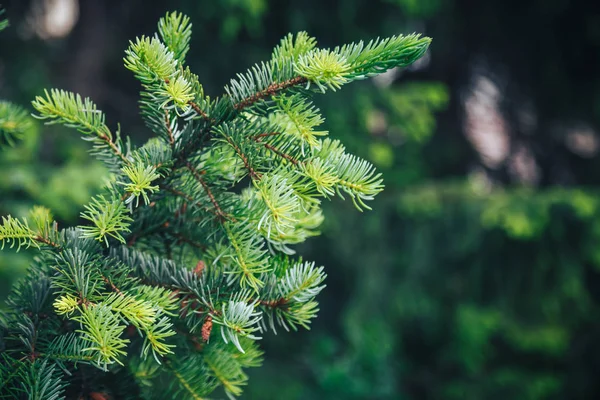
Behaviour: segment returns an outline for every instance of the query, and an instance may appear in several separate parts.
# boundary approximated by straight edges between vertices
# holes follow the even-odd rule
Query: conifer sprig
[[[198,78],[183,64],[190,49],[191,23],[187,16],[174,12],[159,20],[158,35],[134,39],[125,52],[124,64],[142,84],[141,114],[154,137],[137,149],[107,127],[104,115],[91,100],[56,88],[33,100],[38,118],[49,124],[59,123],[79,130],[85,139],[93,142],[93,154],[106,163],[112,174],[104,192],[92,199],[81,216],[87,223],[77,228],[59,230],[46,209],[36,208],[28,219],[2,218],[0,241],[10,246],[39,248],[40,254],[27,280],[15,287],[10,302],[12,309],[0,322],[1,340],[12,347],[0,360],[0,384],[12,392],[39,393],[39,382],[49,397],[76,396],[71,377],[95,367],[107,373],[129,374],[133,393],[161,398],[179,396],[203,399],[220,386],[230,398],[239,396],[248,378],[243,368],[260,366],[263,355],[256,344],[265,328],[308,329],[319,310],[316,296],[324,289],[325,269],[293,257],[294,245],[316,235],[323,220],[322,200],[349,195],[358,210],[369,209],[368,203],[384,188],[381,176],[369,162],[347,152],[339,141],[328,139],[323,116],[310,100],[312,93],[339,89],[350,82],[410,64],[422,55],[431,41],[414,34],[326,49],[318,48],[316,40],[304,32],[284,37],[270,58],[231,80],[222,97],[214,100],[205,95]],[[25,123],[20,112],[5,107],[4,120],[0,102],[0,134],[10,140],[17,139]],[[123,388],[120,397],[132,395]]]

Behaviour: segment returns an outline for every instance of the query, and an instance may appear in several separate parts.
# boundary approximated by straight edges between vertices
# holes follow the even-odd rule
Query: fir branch
[[[204,357],[197,354],[192,354],[178,359],[165,359],[165,365],[171,373],[175,376],[178,390],[171,390],[169,394],[172,396],[179,394],[198,400],[202,400],[219,385],[210,375]]]
[[[258,142],[262,141],[263,138],[265,138],[273,136],[277,136],[283,134],[280,132],[265,132],[267,133],[262,133],[257,135],[253,137],[253,141],[254,140]]]
[[[157,192],[160,188],[156,185],[152,185],[151,183],[161,177],[156,171],[157,168],[151,165],[147,165],[141,160],[136,160],[136,162],[131,165],[123,167],[122,171],[128,181],[117,181],[117,184],[124,186],[127,197],[124,203],[133,205],[133,200],[136,201],[135,207],[139,207],[139,199],[141,196],[147,206],[150,202],[148,194]]]
[[[91,363],[94,359],[94,355],[91,351],[86,349],[87,343],[80,338],[80,336],[74,333],[69,333],[69,334],[57,336],[40,355],[56,361],[62,364],[63,370],[65,367],[63,362],[82,363]]]
[[[39,242],[52,247],[59,250],[61,249],[61,245],[50,240],[50,239],[38,235],[33,238],[33,239]]]
[[[138,79],[145,85],[168,82],[177,72],[177,66],[178,62],[173,53],[156,37],[151,38],[143,36],[141,38],[137,38],[135,42],[130,42],[130,46],[126,51],[126,56],[124,59],[125,67],[133,72]]]
[[[192,240],[179,233],[175,232],[170,233],[176,238],[177,238],[177,243],[185,243],[195,248],[202,250],[206,250],[207,246],[206,245]]]
[[[241,223],[236,223],[226,222],[223,225],[232,247],[233,251],[229,256],[235,263],[234,269],[225,273],[239,277],[240,286],[250,285],[257,293],[261,287],[264,286],[264,282],[260,279],[260,274],[270,271],[270,267],[264,260],[265,251],[263,242],[251,226]]]
[[[260,305],[272,308],[276,308],[281,307],[287,304],[288,300],[284,297],[279,297],[279,298],[271,300],[260,300],[259,303]]]

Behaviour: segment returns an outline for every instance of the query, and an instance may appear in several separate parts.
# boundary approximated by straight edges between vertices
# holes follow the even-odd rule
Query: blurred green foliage
[[[598,65],[600,42],[595,15],[583,1],[524,1],[464,3],[438,0],[401,0],[325,2],[310,0],[294,3],[263,0],[229,0],[220,2],[175,0],[168,7],[186,12],[194,22],[193,52],[187,58],[209,92],[217,93],[234,73],[268,56],[269,49],[288,31],[307,30],[325,45],[419,30],[433,37],[430,64],[385,80],[348,86],[343,93],[316,99],[332,136],[343,139],[349,150],[374,162],[383,173],[387,190],[373,203],[373,211],[352,219],[345,203],[335,202],[326,206],[325,236],[299,250],[327,267],[329,287],[320,295],[321,311],[311,332],[286,334],[264,340],[267,364],[251,373],[246,399],[588,399],[600,396],[596,373],[600,363],[600,256],[599,157],[580,157],[565,146],[565,133],[558,128],[571,121],[583,121],[596,127],[600,119]],[[108,114],[117,115],[124,128],[143,139],[145,128],[135,116],[135,85],[132,78],[119,68],[123,42],[137,35],[151,33],[155,19],[166,10],[136,0],[121,2],[114,0],[100,6],[81,1],[81,20],[68,39],[45,42],[20,40],[9,28],[0,35],[0,48],[8,50],[0,83],[11,100],[23,103],[45,87],[60,86],[74,91],[89,80],[102,87],[93,97]],[[0,185],[2,213],[21,213],[33,203],[49,206],[62,222],[73,223],[82,205],[102,182],[102,171],[86,157],[84,144],[58,130],[30,133],[16,149],[0,153]],[[473,166],[481,167],[479,157],[463,135],[462,102],[476,64],[483,56],[505,76],[503,112],[514,131],[513,139],[531,143],[542,174],[539,187],[515,186],[501,169],[488,172],[494,182],[468,175]],[[105,33],[105,48],[97,46],[99,75],[87,75],[78,54],[89,56],[89,33],[93,28]],[[19,273],[23,258],[0,254],[0,282]],[[537,117],[534,132],[523,134],[521,112],[525,104],[532,104]],[[72,61],[81,81],[65,77],[64,67]],[[15,14],[28,12],[28,1],[14,3]]]

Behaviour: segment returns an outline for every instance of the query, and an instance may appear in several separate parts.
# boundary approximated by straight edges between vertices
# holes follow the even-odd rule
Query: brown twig
[[[250,175],[252,179],[258,180],[260,179],[260,175],[256,173],[252,167],[251,167],[247,158],[242,152],[240,148],[228,137],[226,137],[227,142],[233,147],[236,153],[242,160],[246,169],[248,170]]]
[[[173,194],[186,200],[193,205],[199,208],[216,214],[216,211],[209,208],[197,201],[191,196],[177,189],[170,187],[171,186],[162,185],[161,188]]]
[[[275,308],[282,306],[286,304],[287,304],[288,300],[282,297],[276,300],[260,300],[260,304],[268,307]]]
[[[45,244],[53,247],[57,249],[60,249],[61,247],[60,245],[40,235],[38,235],[32,239],[34,239],[34,240]]]
[[[262,138],[272,136],[280,135],[282,133],[280,132],[268,132],[266,133],[262,133],[258,135],[254,136],[253,140],[254,139],[256,141],[260,141]]]
[[[202,178],[203,171],[201,172],[197,171],[189,162],[186,162],[186,166],[193,176],[202,186],[216,210],[217,215],[223,220],[227,218],[226,214],[222,210],[209,187],[206,183]]]
[[[273,83],[263,90],[248,97],[244,99],[238,103],[234,104],[234,109],[239,111],[263,99],[273,95],[282,90],[284,90],[297,85],[307,83],[307,78],[299,76],[283,82],[277,83]]]
[[[121,158],[121,159],[126,165],[130,165],[130,160],[128,160],[125,156],[118,148],[111,138],[106,134],[102,133],[97,136],[101,139],[104,140],[116,155]]]
[[[294,165],[298,165],[299,163],[296,159],[289,155],[281,151],[275,147],[267,143],[264,143],[264,147],[270,150],[276,154],[289,161]]]
[[[193,108],[196,113],[209,122],[213,123],[216,121],[215,120],[211,118],[202,110],[200,108],[195,102],[191,101],[189,101],[188,104]]]
[[[106,276],[102,275],[102,278],[103,280],[112,290],[120,295],[124,295],[123,294],[110,280]]]
[[[295,165],[297,165],[300,163],[295,158],[288,154],[278,149],[274,146],[268,143],[262,142],[262,138],[270,136],[274,136],[280,134],[280,132],[271,132],[267,133],[263,133],[255,136],[254,135],[253,140],[258,143],[262,143],[264,147],[290,162]]]
[[[173,146],[174,148],[175,141],[171,127],[169,114],[168,110],[165,109],[165,124],[168,134],[169,138],[169,142],[172,148]]]

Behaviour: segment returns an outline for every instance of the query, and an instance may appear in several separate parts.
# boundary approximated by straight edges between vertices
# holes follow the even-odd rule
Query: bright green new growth
[[[243,369],[260,365],[262,356],[256,342],[266,330],[307,328],[318,311],[317,295],[324,288],[325,270],[295,257],[292,246],[316,235],[322,221],[321,200],[349,196],[359,210],[369,209],[368,202],[383,189],[382,179],[370,163],[346,152],[344,146],[319,128],[325,120],[309,100],[311,94],[339,89],[350,82],[410,64],[424,54],[431,39],[412,35],[347,45],[333,50],[316,48],[316,40],[303,32],[285,37],[274,51],[271,60],[256,65],[230,82],[222,98],[206,98],[197,77],[183,65],[191,36],[190,19],[178,13],[169,13],[159,21],[158,36],[137,38],[126,51],[124,64],[142,84],[141,105],[143,120],[156,137],[137,149],[107,127],[104,115],[91,100],[60,90],[50,90],[32,102],[39,119],[76,128],[94,145],[92,153],[106,163],[113,175],[104,193],[92,199],[81,216],[89,224],[59,231],[47,210],[36,209],[28,221],[5,216],[0,227],[0,240],[10,245],[39,247],[40,254],[27,279],[15,288],[9,302],[12,311],[2,318],[2,341],[9,350],[0,361],[0,384],[13,393],[35,391],[41,370],[54,397],[79,395],[82,385],[87,393],[101,390],[92,381],[82,384],[82,375],[97,367],[107,374],[130,374],[130,389],[104,384],[112,397],[139,396],[146,398],[203,398],[221,386],[229,397],[239,396],[248,379]]]

